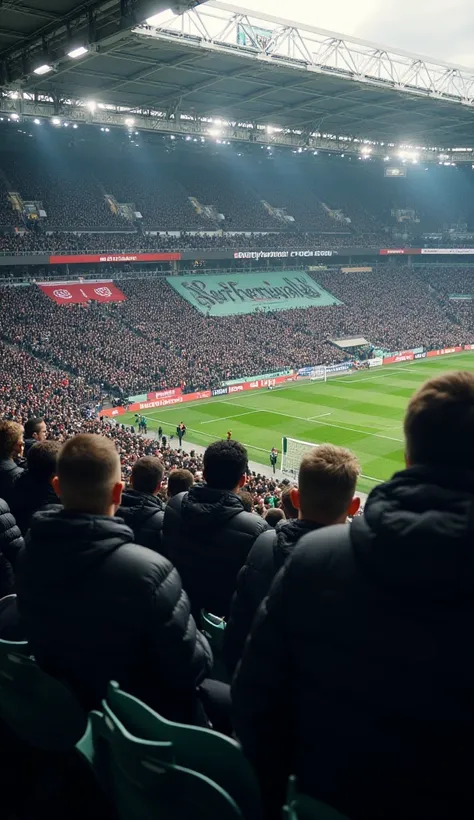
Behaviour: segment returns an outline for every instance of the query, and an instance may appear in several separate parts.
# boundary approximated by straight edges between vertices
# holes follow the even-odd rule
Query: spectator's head
[[[24,446],[24,433],[23,426],[13,421],[0,421],[0,459],[13,459],[22,455]]]
[[[27,463],[29,475],[39,481],[51,482],[54,477],[57,473],[57,463],[62,444],[52,440],[50,441],[39,441],[30,447],[27,456]]]
[[[24,430],[24,436],[27,441],[33,439],[37,441],[45,441],[47,436],[47,427],[43,418],[32,417],[27,420]]]
[[[243,505],[246,512],[253,512],[253,499],[251,494],[245,490],[239,490],[238,495],[241,500]]]
[[[214,489],[225,490],[236,492],[246,483],[246,477],[248,458],[246,448],[238,442],[233,440],[219,440],[210,445],[205,451],[203,461],[204,465],[203,476],[208,486]]]
[[[279,522],[285,519],[285,514],[283,510],[279,508],[269,508],[266,512],[264,517],[266,522],[270,527],[275,528]]]
[[[194,476],[189,470],[180,468],[172,471],[169,475],[168,479],[167,494],[168,498],[172,498],[180,493],[188,491],[194,483]]]
[[[405,415],[404,428],[406,443],[406,466],[423,465],[473,470],[474,466],[474,374],[462,371],[444,373],[426,382],[415,392],[410,401]]]
[[[291,488],[287,486],[283,489],[281,496],[281,505],[287,519],[298,519],[298,510],[293,504],[291,498]]]
[[[64,445],[59,456],[57,476],[53,480],[53,487],[67,510],[96,515],[114,516],[120,504],[123,487],[119,455],[112,440],[95,434],[79,434],[68,440]]]
[[[360,507],[360,499],[354,496],[357,480],[360,473],[360,465],[354,454],[347,449],[329,444],[325,444],[314,448],[303,456],[299,469],[298,488],[290,489],[292,504],[299,509],[299,518],[325,525],[344,523],[349,515],[354,516]]]
[[[138,459],[134,464],[132,468],[130,480],[131,485],[135,491],[156,495],[160,492],[164,474],[164,466],[159,458],[152,456],[145,456]]]

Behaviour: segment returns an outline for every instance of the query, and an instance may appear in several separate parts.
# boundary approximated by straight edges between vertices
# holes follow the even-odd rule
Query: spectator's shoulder
[[[239,530],[241,532],[256,538],[270,529],[267,523],[257,515],[254,513],[250,513],[246,511],[241,511],[233,520],[234,528]]]
[[[309,577],[316,570],[319,578],[328,577],[332,575],[339,575],[342,569],[352,565],[352,555],[351,524],[339,524],[322,528],[308,533],[301,538],[294,549],[289,564],[292,575]]]

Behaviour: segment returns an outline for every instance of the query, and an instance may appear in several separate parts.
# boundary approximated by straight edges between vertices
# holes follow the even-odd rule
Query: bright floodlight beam
[[[97,103],[93,100],[91,100],[86,102],[86,106],[90,112],[91,110],[92,114],[96,109],[97,107]]]
[[[157,28],[161,25],[166,21],[173,19],[178,15],[170,9],[166,9],[156,14],[151,16],[145,20],[146,25]]]
[[[129,126],[127,127],[131,127],[133,126],[135,122],[134,118],[129,117],[125,119],[125,125]]]
[[[88,48],[82,45],[75,48],[68,52],[68,56],[73,59],[76,59],[81,57],[88,53]]]
[[[53,69],[52,65],[48,64],[49,63],[45,63],[38,66],[34,69],[34,73],[38,75],[44,75],[52,71]]]

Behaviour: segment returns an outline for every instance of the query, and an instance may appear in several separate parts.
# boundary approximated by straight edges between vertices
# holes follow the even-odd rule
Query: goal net
[[[299,468],[303,455],[319,445],[317,444],[298,440],[293,438],[283,437],[282,442],[281,471],[287,477],[297,481]]]

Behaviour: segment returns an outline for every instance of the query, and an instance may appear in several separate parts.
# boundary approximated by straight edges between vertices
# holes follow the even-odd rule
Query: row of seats
[[[111,681],[101,709],[86,715],[76,698],[65,685],[42,670],[30,655],[27,642],[0,641],[0,719],[22,743],[53,755],[71,753],[86,766],[113,807],[113,813],[122,820],[261,820],[263,812],[258,782],[237,741],[209,729],[175,723],[163,718],[137,698],[122,691],[117,683]],[[309,797],[297,793],[295,779],[290,778],[287,804],[282,811],[286,820],[344,820],[340,814]],[[204,618],[214,644],[223,631],[216,617],[205,614]]]

